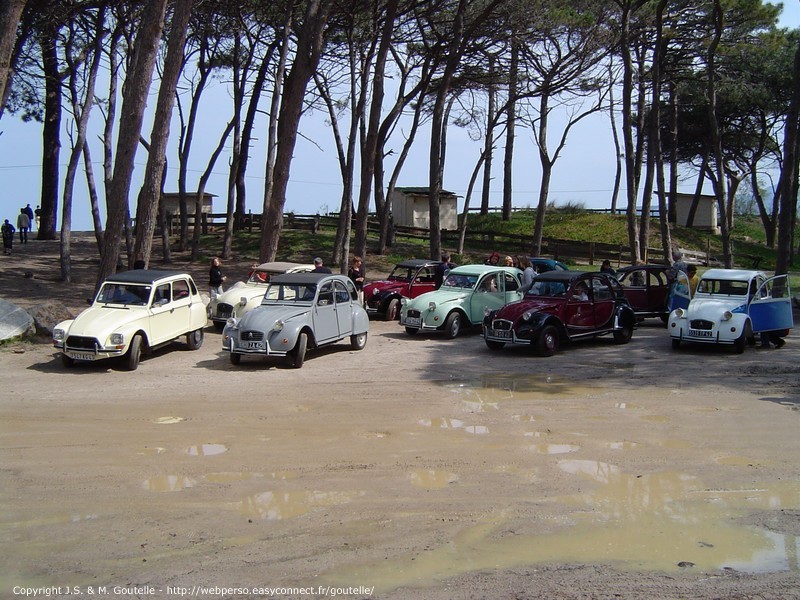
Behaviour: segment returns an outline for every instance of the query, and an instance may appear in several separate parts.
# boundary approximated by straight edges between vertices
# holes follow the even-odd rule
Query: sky
[[[587,208],[609,208],[616,165],[611,126],[607,113],[585,119],[572,132],[554,170],[549,199],[557,204],[572,203],[582,204]],[[284,211],[300,214],[336,212],[340,205],[342,188],[337,156],[327,116],[319,112],[302,118]],[[23,122],[6,112],[0,122],[0,220],[7,218],[14,223],[21,208],[28,204],[35,208],[40,202],[41,152],[41,125]],[[221,83],[216,82],[206,93],[191,157],[188,188],[194,190],[231,111],[229,95]],[[448,129],[448,146],[443,188],[459,195],[459,210],[463,209],[463,199],[484,140],[473,141],[465,130],[453,126]],[[514,207],[537,206],[541,171],[531,129],[519,127],[516,135],[512,190]],[[255,213],[263,211],[265,120],[257,126],[248,169],[247,188],[247,209]],[[398,186],[428,186],[429,130],[421,130],[399,179]],[[226,193],[230,147],[228,142],[205,189],[215,195],[212,212],[225,213]],[[72,221],[72,231],[86,231],[92,228],[85,177],[81,168],[74,190]],[[497,146],[490,200],[492,207],[502,204],[502,152],[505,141],[500,139]],[[174,118],[170,136],[169,167],[165,191],[177,191],[177,122]],[[800,28],[800,1],[785,0],[780,26]],[[142,180],[147,153],[140,147],[136,156],[136,169],[130,195],[131,213],[135,212],[135,199]],[[64,173],[69,156],[69,139],[65,132],[62,138],[58,225],[60,229]],[[97,132],[89,135],[95,162],[103,156]],[[470,201],[472,208],[480,204],[480,177]],[[155,105],[157,88],[147,102],[151,110]],[[95,177],[102,177],[102,164],[95,163]],[[684,191],[693,191],[694,181],[686,181]],[[91,119],[97,124],[101,115],[95,108]],[[142,134],[149,138],[150,124],[146,121]],[[553,140],[561,131],[553,130],[550,135]],[[402,140],[393,140],[397,152]],[[359,197],[355,187],[354,202]]]

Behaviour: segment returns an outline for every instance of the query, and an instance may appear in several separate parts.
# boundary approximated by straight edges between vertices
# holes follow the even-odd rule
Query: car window
[[[736,296],[747,296],[750,282],[744,281],[739,281],[712,279],[704,279],[700,280],[698,286],[697,293]]]
[[[628,272],[621,282],[625,287],[643,287],[645,284],[645,273],[641,270],[637,269]]]
[[[190,295],[188,281],[180,279],[182,280],[177,280],[172,283],[172,299],[177,300],[186,298]]]
[[[556,281],[546,281],[536,280],[528,293],[530,295],[556,297],[564,296],[566,293],[566,285],[564,282]]]
[[[572,299],[576,301],[589,301],[590,297],[590,286],[588,281],[584,279],[580,279],[575,282],[572,287],[571,294]]]
[[[430,283],[434,282],[434,276],[429,267],[422,267],[417,273],[416,277],[416,281],[420,283]]]
[[[492,274],[485,276],[479,283],[477,291],[481,292],[492,293],[496,293],[499,291],[498,284],[497,273],[492,273]]]
[[[149,299],[151,286],[131,284],[106,283],[102,287],[97,297],[97,301],[104,303],[112,303],[116,304],[145,306]]]
[[[317,301],[317,305],[322,306],[329,305],[333,304],[333,291],[331,282],[327,282],[320,287],[319,295]]]
[[[455,274],[449,273],[442,285],[442,287],[447,287],[471,289],[475,287],[479,276],[473,275]]]
[[[396,266],[389,275],[388,279],[391,280],[410,281],[414,274],[412,269],[408,267],[404,267]]]
[[[303,285],[305,284],[270,284],[265,294],[261,304],[266,304],[294,302],[312,302],[315,296],[316,288],[313,284]]]
[[[595,301],[599,301],[610,300],[614,298],[614,294],[608,284],[603,281],[599,279],[593,279],[592,282],[593,297]]]
[[[504,273],[505,289],[506,292],[509,292],[518,290],[520,286],[516,278],[509,273]]]
[[[346,288],[342,282],[336,281],[334,284],[334,291],[336,303],[346,303],[350,301],[351,297]]]
[[[169,302],[171,297],[170,288],[170,283],[165,283],[167,284],[162,284],[156,287],[156,290],[153,297],[153,305],[161,305],[165,304]]]
[[[347,290],[351,300],[358,302],[359,300],[358,291],[356,288],[354,283],[349,279],[346,283]]]

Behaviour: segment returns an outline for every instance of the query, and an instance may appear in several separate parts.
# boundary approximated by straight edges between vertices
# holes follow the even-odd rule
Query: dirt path
[[[134,373],[104,363],[65,371],[46,342],[12,344],[0,348],[4,390],[0,404],[0,591],[1,597],[18,597],[26,588],[61,587],[49,597],[67,597],[67,585],[105,597],[168,598],[187,592],[203,598],[329,597],[413,599],[486,598],[797,598],[799,593],[798,540],[800,533],[800,397],[796,339],[777,351],[748,350],[741,356],[701,349],[671,352],[665,330],[654,321],[642,325],[626,347],[602,339],[572,346],[551,359],[539,359],[520,349],[491,353],[476,334],[449,341],[433,335],[407,336],[396,323],[373,322],[366,349],[356,353],[344,345],[312,353],[300,371],[273,361],[247,360],[232,367],[213,328],[207,328],[204,347],[194,353],[178,342],[144,361]],[[75,286],[24,276],[23,260],[42,269],[51,259],[31,249],[0,266],[4,298],[24,304],[55,296],[82,305],[94,258],[74,253],[74,262],[88,265]]]

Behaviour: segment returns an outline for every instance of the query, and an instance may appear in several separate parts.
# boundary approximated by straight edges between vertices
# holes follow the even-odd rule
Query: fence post
[[[594,261],[595,247],[594,242],[589,242],[589,263],[590,265],[594,265]]]

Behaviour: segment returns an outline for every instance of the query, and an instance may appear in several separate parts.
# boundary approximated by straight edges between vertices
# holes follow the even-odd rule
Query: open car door
[[[687,274],[679,269],[668,298],[668,309],[670,312],[678,308],[687,309],[691,298],[691,290]]]
[[[793,327],[793,319],[790,289],[788,275],[784,274],[767,279],[757,290],[750,303],[748,310],[754,332],[771,331],[785,331]]]

